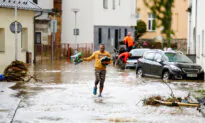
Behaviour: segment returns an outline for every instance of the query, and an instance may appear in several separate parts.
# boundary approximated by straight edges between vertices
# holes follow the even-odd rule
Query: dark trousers
[[[132,49],[132,45],[131,47],[127,47],[127,52],[130,52]]]

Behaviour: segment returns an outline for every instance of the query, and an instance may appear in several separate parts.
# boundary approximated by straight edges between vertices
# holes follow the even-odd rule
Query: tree
[[[137,41],[146,31],[146,23],[144,21],[140,20],[137,22],[137,26],[135,26],[135,37]]]
[[[147,6],[154,15],[157,21],[156,26],[159,27],[163,27],[162,34],[164,34],[167,41],[168,47],[172,46],[171,45],[172,34],[173,36],[174,34],[174,32],[171,25],[172,25],[172,8],[174,5],[174,0],[144,0],[145,5]]]

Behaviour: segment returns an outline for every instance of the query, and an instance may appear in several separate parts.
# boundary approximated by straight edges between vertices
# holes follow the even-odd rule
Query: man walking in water
[[[103,65],[104,63],[101,62],[101,58],[105,57],[106,56],[110,58],[111,58],[111,56],[109,52],[105,51],[105,45],[103,44],[100,45],[100,50],[93,53],[92,56],[82,59],[85,61],[92,61],[90,60],[95,59],[95,85],[93,90],[93,94],[96,95],[97,93],[97,87],[98,83],[100,83],[99,94],[98,98],[99,97],[102,97],[102,93],[104,85],[104,83],[106,75],[106,65]],[[110,61],[111,62],[107,63],[105,64],[110,64],[112,62]]]
[[[132,37],[131,36],[131,32],[128,32],[127,36],[124,38],[124,43],[126,46],[127,53],[128,52],[130,52],[131,51],[133,46],[134,46],[134,41]]]

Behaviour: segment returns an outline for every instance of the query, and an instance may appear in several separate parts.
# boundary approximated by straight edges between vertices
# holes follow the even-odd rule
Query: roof
[[[36,11],[40,11],[41,9],[38,5],[29,0],[0,0],[0,8],[15,8],[16,3],[17,1],[17,5],[18,9],[29,10]]]

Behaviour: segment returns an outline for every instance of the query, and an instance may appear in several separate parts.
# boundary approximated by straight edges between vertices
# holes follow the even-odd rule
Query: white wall
[[[205,6],[205,0],[198,0],[198,5],[197,9],[198,7],[197,23],[197,46],[196,44],[197,48],[197,63],[203,66],[204,70],[205,68],[205,23],[204,25],[205,21],[205,17],[204,13],[205,9],[204,4]],[[204,31],[204,35],[203,36],[202,31]]]
[[[76,43],[93,43],[93,35],[94,31],[93,26],[94,21],[93,14],[94,9],[93,8],[93,1],[97,1],[95,0],[63,0],[62,9],[63,9],[62,22],[62,43],[75,43],[75,36],[73,34],[73,30],[75,27],[75,15],[73,11],[71,10],[74,8],[78,8],[79,10],[79,12],[77,14],[77,28],[81,29],[80,30],[80,34],[81,35],[77,36],[77,41]]]
[[[104,9],[103,6],[103,0],[63,0],[62,9],[63,9],[62,22],[63,27],[62,28],[62,43],[75,43],[75,37],[73,34],[73,30],[75,27],[75,15],[73,11],[72,13],[72,8],[77,8],[80,10],[77,14],[77,26],[80,30],[80,34],[77,38],[77,43],[94,43],[94,25],[100,26],[135,26],[136,24],[135,12],[136,8],[136,0],[115,0],[116,2],[116,7],[114,11],[113,8],[113,0],[108,0],[109,4],[107,5],[109,5],[108,9]],[[119,6],[119,1],[121,2]]]
[[[108,0],[108,9],[104,9],[103,6],[103,0],[95,0],[94,5],[94,9],[95,9],[94,13],[95,21],[95,25],[102,25],[119,26],[135,26],[136,24],[136,19],[135,15],[136,7],[136,0],[121,0],[115,0],[115,9],[113,9],[113,0]],[[119,2],[119,1],[120,1],[120,5]]]
[[[188,45],[187,50],[190,46],[190,54],[196,54],[195,49],[196,51],[195,47],[196,49],[195,38],[195,33],[194,31],[196,23],[195,24],[196,16],[196,1],[194,0],[189,0],[189,4],[192,6],[191,17],[189,15],[188,24],[188,29],[189,27],[188,31],[189,29],[188,34],[188,38],[187,36],[188,40]]]
[[[38,5],[43,9],[53,9],[54,7],[54,0],[38,0]]]

